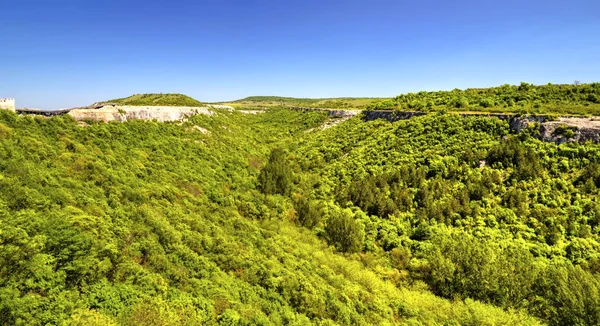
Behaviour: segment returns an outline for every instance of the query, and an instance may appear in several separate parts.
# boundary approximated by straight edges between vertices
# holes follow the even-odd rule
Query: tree
[[[317,202],[309,200],[305,197],[300,197],[295,203],[295,208],[298,214],[298,220],[302,226],[311,229],[315,227],[319,223],[322,214],[319,207]]]
[[[349,252],[351,253],[360,251],[364,242],[364,231],[362,225],[354,219],[352,212],[348,209],[342,210],[334,210],[330,216],[325,230],[330,243],[335,246],[337,250],[344,252]]]
[[[533,86],[532,84],[525,82],[521,82],[518,88],[519,91],[529,91]]]
[[[282,149],[277,148],[277,149],[272,150],[269,160],[266,165],[261,171],[258,177],[258,186],[261,192],[265,194],[274,194],[287,195],[292,187],[293,181],[293,171],[287,159],[286,154]]]

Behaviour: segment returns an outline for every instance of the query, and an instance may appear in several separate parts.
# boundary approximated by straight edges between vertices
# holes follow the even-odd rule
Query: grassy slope
[[[141,106],[189,106],[193,107],[204,106],[202,102],[182,94],[136,94],[129,97],[110,100],[100,103],[114,103],[122,105]]]
[[[379,98],[326,98],[320,99],[298,98],[271,96],[252,96],[240,100],[223,103],[240,109],[249,108],[290,107],[296,106],[301,107],[323,108],[342,109],[363,109],[367,106],[385,99]]]
[[[65,322],[78,325],[143,324],[168,325],[195,324],[368,324],[447,324],[480,325],[537,324],[530,317],[468,300],[454,302],[438,298],[426,291],[397,288],[390,280],[398,277],[395,269],[384,265],[369,268],[355,261],[357,257],[337,254],[315,235],[292,223],[293,210],[288,200],[280,196],[263,196],[255,190],[256,177],[271,148],[299,136],[322,120],[322,115],[273,111],[254,116],[226,112],[213,117],[197,116],[182,125],[139,121],[116,124],[95,124],[82,129],[66,116],[49,119],[19,116],[0,111],[0,324],[60,324]],[[196,126],[206,129],[208,133],[199,132]]]

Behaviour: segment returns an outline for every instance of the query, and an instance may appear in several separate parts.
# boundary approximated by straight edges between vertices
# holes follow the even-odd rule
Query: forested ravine
[[[600,189],[600,147],[596,144],[544,144],[527,131],[513,135],[506,121],[438,113],[397,122],[363,121],[358,116],[325,130],[318,128],[327,118],[325,113],[272,109],[257,115],[228,112],[193,116],[183,122],[132,121],[121,123],[90,122],[85,128],[68,116],[41,118],[0,111],[0,325],[189,325],[212,324],[235,325],[390,325],[394,324],[503,325],[511,324],[592,325],[600,324]]]

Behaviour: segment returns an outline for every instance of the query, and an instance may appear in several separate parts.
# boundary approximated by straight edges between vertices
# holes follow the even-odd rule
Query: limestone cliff
[[[131,120],[155,120],[160,122],[171,121],[178,121],[195,114],[203,114],[210,115],[214,114],[213,108],[207,107],[151,106],[127,106],[107,105],[96,108],[83,108],[71,110],[68,114],[78,121],[82,121],[87,120],[109,122],[114,121],[121,122]]]
[[[596,143],[600,142],[600,120],[597,118],[588,118],[562,117],[555,121],[550,121],[541,123],[540,130],[540,138],[544,141],[548,141],[557,143],[574,142],[582,142],[591,141]]]

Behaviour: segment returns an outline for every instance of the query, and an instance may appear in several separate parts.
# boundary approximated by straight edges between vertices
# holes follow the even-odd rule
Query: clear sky
[[[195,0],[148,1],[134,0],[5,0],[0,7],[0,97],[16,97],[18,107],[37,107],[47,109],[87,105],[97,101],[143,93],[177,92],[186,94],[203,101],[231,100],[253,95],[275,95],[301,97],[393,96],[411,91],[493,86],[524,81],[540,84],[600,81],[600,0],[425,0],[421,1],[385,0]]]

